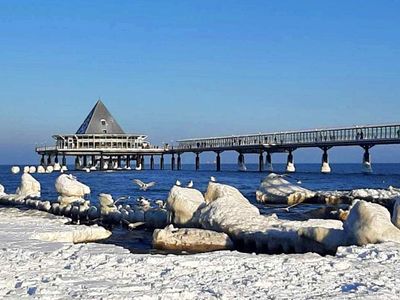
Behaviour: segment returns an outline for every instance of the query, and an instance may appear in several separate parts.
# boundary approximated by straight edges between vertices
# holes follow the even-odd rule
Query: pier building
[[[169,149],[165,146],[162,147],[152,146],[148,140],[146,135],[126,133],[124,131],[108,110],[100,99],[92,109],[79,128],[74,134],[57,134],[53,136],[56,142],[54,146],[37,147],[36,152],[41,156],[40,165],[44,167],[51,165],[56,171],[67,165],[67,157],[74,157],[75,165],[75,169],[80,170],[127,170],[131,169],[131,161],[135,162],[135,169],[144,169],[144,156],[149,156],[151,168],[154,168],[154,156],[161,156]]]

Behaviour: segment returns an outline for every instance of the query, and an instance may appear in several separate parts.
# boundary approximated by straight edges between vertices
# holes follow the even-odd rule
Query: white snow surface
[[[249,298],[296,299],[398,299],[400,295],[400,248],[398,244],[389,243],[359,247],[341,247],[335,257],[330,256],[322,257],[316,254],[280,255],[254,255],[236,252],[226,251],[192,255],[162,255],[132,254],[127,250],[117,246],[101,244],[75,244],[35,240],[30,237],[35,233],[51,230],[65,230],[65,218],[57,217],[38,211],[20,211],[14,208],[0,208],[0,298],[17,299],[25,298],[48,299],[69,299],[73,298],[98,299],[241,299]]]

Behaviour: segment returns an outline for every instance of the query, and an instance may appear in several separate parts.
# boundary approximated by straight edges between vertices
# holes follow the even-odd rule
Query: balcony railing
[[[177,149],[183,150],[188,149],[195,149],[199,148],[203,149],[212,148],[225,148],[243,146],[249,146],[264,145],[274,147],[303,145],[301,146],[331,144],[346,144],[366,142],[380,142],[396,140],[400,140],[400,125],[384,125],[380,126],[373,126],[355,127],[328,129],[320,129],[304,131],[290,132],[282,132],[265,134],[243,135],[220,137],[192,139],[178,141]]]

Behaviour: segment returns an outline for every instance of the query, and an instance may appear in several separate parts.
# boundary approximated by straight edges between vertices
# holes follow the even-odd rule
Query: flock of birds
[[[138,179],[134,179],[133,182],[137,185],[138,185],[140,190],[145,191],[154,186],[155,186],[156,182],[152,182],[146,183]],[[188,188],[192,188],[194,185],[193,181],[191,179],[188,184],[185,186]],[[182,184],[178,179],[175,183],[176,186],[182,186]],[[210,179],[211,182],[216,182],[216,178],[213,176],[211,176]]]
[[[144,191],[144,192],[151,188],[155,186],[157,184],[154,181],[146,183],[139,179],[134,179],[133,182],[134,183],[139,187],[139,190]],[[142,196],[137,199],[138,204],[143,207],[150,207],[150,200]],[[126,200],[131,199],[131,196],[122,196],[115,200],[114,204],[117,204],[118,202]],[[154,202],[158,207],[162,208],[166,205],[165,204],[163,200],[157,200]],[[189,188],[193,188],[194,184],[193,180],[191,180],[187,183],[186,187]],[[181,181],[177,180],[176,179],[175,185],[178,186],[182,186],[182,185]],[[213,176],[211,176],[210,179],[211,182],[216,182],[216,178]]]

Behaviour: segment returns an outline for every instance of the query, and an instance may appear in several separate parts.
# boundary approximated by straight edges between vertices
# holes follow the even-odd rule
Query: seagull
[[[144,207],[148,207],[150,206],[150,202],[146,199],[144,197],[140,197],[140,198],[136,200],[138,201],[140,206]]]
[[[164,201],[162,200],[156,200],[155,203],[159,208],[163,208],[164,206]]]
[[[138,179],[134,179],[133,182],[137,184],[140,188],[140,190],[141,190],[145,191],[151,187],[152,187],[157,183],[153,182],[145,183]]]
[[[175,185],[177,186],[181,186],[181,182],[178,180],[176,180]]]
[[[216,178],[213,176],[211,176],[210,179],[211,182],[216,182]]]
[[[120,201],[128,199],[130,199],[130,196],[123,196],[119,197],[115,202],[114,200],[114,204],[115,204]]]
[[[190,180],[190,181],[187,185],[188,188],[192,188],[193,186],[194,185],[192,180]]]

